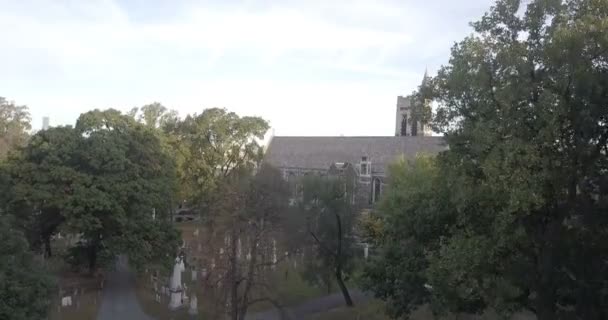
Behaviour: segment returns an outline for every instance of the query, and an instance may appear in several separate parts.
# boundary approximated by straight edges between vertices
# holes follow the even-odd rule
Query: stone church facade
[[[298,194],[298,180],[304,175],[340,175],[353,180],[355,187],[355,192],[351,202],[361,208],[370,208],[378,201],[388,182],[387,177],[389,165],[402,157],[411,158],[421,153],[428,154],[435,154],[446,149],[443,138],[430,135],[431,131],[418,122],[416,131],[403,126],[410,124],[411,114],[412,96],[405,97],[399,96],[397,100],[395,136],[325,136],[321,137],[307,136],[278,136],[272,137],[267,149],[264,161],[280,170],[293,189],[291,191],[295,198]]]

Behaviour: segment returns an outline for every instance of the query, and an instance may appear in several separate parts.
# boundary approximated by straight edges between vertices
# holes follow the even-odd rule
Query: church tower
[[[423,122],[417,121],[412,121],[412,113],[413,105],[415,102],[413,94],[406,96],[398,96],[396,110],[396,123],[395,136],[423,136],[430,135],[430,128],[424,126]],[[426,69],[424,75],[421,86],[422,87],[426,86],[429,80]],[[424,104],[430,108],[430,101],[425,99]]]

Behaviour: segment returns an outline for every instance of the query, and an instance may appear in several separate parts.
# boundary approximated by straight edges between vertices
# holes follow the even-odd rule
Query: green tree
[[[163,129],[164,130],[169,130],[175,127],[179,120],[177,111],[168,109],[158,102],[153,102],[155,103],[147,104],[140,108],[133,108],[127,115],[150,127]]]
[[[562,319],[575,314],[582,319],[603,319],[607,317],[608,294],[607,265],[602,258],[608,250],[608,180],[607,176],[608,106],[608,3],[603,0],[533,0],[524,8],[515,0],[500,1],[478,22],[473,24],[476,33],[454,46],[449,64],[441,69],[433,82],[433,92],[440,105],[434,122],[437,131],[444,133],[450,150],[438,156],[437,163],[440,177],[434,187],[450,186],[449,192],[437,192],[439,204],[425,203],[418,207],[386,212],[387,217],[393,215],[408,219],[426,212],[444,215],[449,222],[431,223],[437,230],[429,242],[417,240],[423,253],[412,266],[404,262],[396,275],[416,274],[416,278],[407,283],[419,289],[422,282],[432,288],[427,293],[399,291],[397,283],[380,289],[393,301],[412,306],[429,300],[436,310],[480,312],[489,307],[505,314],[524,309],[534,312],[538,319]],[[409,239],[413,234],[404,232],[383,240],[395,243]],[[389,263],[383,255],[376,264]],[[405,314],[410,308],[404,308],[397,314]],[[381,279],[381,270],[375,279]]]
[[[347,182],[352,180],[337,176],[320,177],[316,176],[305,176],[302,181],[302,197],[297,210],[292,210],[291,213],[305,217],[306,222],[297,226],[295,230],[286,229],[288,233],[294,237],[300,236],[301,241],[300,246],[307,241],[313,249],[311,258],[306,264],[304,274],[309,281],[326,285],[330,290],[333,280],[338,285],[348,306],[354,306],[345,282],[353,270],[353,255],[355,208],[351,203],[354,186]]]
[[[77,160],[75,156],[79,143],[79,138],[71,127],[57,127],[42,131],[33,136],[19,154],[9,158],[6,167],[9,177],[6,196],[9,201],[9,212],[16,216],[18,222],[22,227],[28,240],[36,251],[44,246],[44,252],[47,257],[52,255],[51,238],[58,230],[59,226],[65,221],[65,212],[61,211],[68,207],[75,186],[87,182],[86,176],[76,168]]]
[[[50,307],[52,295],[55,287],[55,282],[48,274],[48,272],[29,250],[27,242],[23,236],[10,222],[7,216],[0,216],[0,272],[0,314],[0,318],[4,319],[27,320],[36,320],[45,318]]]
[[[0,160],[5,159],[9,151],[25,144],[29,135],[28,131],[31,129],[31,119],[28,108],[25,106],[20,106],[8,101],[4,98],[0,96]]]
[[[9,209],[24,225],[34,246],[38,237],[46,243],[46,252],[50,254],[49,238],[60,226],[67,231],[82,236],[79,245],[71,249],[71,261],[76,264],[86,264],[90,271],[94,271],[100,263],[112,262],[118,254],[128,254],[133,265],[138,268],[147,263],[169,264],[176,251],[179,240],[178,233],[170,226],[169,213],[173,205],[171,201],[176,189],[176,179],[174,162],[154,131],[115,110],[96,110],[80,115],[75,128],[61,127],[40,132],[33,137],[20,156],[13,159],[10,164],[12,190]]]
[[[439,249],[441,242],[441,237],[446,235],[451,225],[455,223],[453,211],[448,200],[451,186],[445,184],[435,159],[429,156],[420,155],[411,161],[402,159],[389,167],[390,184],[384,193],[379,208],[379,213],[374,213],[368,220],[366,231],[367,238],[378,251],[371,259],[371,263],[366,266],[364,274],[364,286],[374,291],[377,296],[387,301],[388,313],[394,317],[409,314],[421,305],[431,302],[431,293],[428,289],[429,280],[426,274],[429,264],[426,252]],[[467,311],[468,301],[458,301],[453,311]]]
[[[234,172],[244,169],[250,170],[261,161],[263,149],[259,142],[270,127],[266,121],[258,117],[241,117],[224,109],[213,108],[205,110],[202,114],[188,115],[183,121],[179,122],[172,134],[176,137],[172,144],[179,158],[178,165],[179,178],[182,191],[181,197],[195,207],[202,208],[213,194],[219,183]]]
[[[229,314],[233,320],[245,319],[248,310],[251,305],[261,302],[269,302],[280,308],[280,304],[272,289],[270,269],[280,260],[273,261],[273,246],[280,231],[284,213],[288,203],[289,190],[279,170],[267,165],[262,165],[253,176],[251,171],[240,170],[238,174],[231,175],[220,187],[221,195],[214,203],[213,210],[219,213],[216,230],[222,229],[221,235],[229,235],[228,244],[224,243],[226,251],[225,261],[220,262],[226,271],[226,288],[229,292],[228,299],[230,307]]]

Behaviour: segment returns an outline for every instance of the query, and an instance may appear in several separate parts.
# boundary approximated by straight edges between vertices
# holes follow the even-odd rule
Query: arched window
[[[373,181],[372,188],[372,203],[374,203],[378,201],[380,197],[381,193],[381,188],[382,188],[381,184],[381,180],[379,178],[375,178]]]
[[[401,130],[400,135],[402,136],[406,136],[407,134],[407,114],[403,114],[402,117],[401,126]]]

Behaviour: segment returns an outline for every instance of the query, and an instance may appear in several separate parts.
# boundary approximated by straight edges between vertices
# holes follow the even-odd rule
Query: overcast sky
[[[95,108],[117,108],[123,110],[157,101],[184,114],[199,112],[208,107],[223,107],[242,115],[257,115],[269,120],[277,135],[393,135],[396,97],[410,93],[420,82],[426,66],[431,74],[448,61],[451,46],[473,31],[467,23],[478,19],[492,4],[492,0],[247,0],[184,1],[144,0],[0,0],[0,95],[31,108],[34,128],[40,128],[43,116],[50,116],[52,125],[73,124],[80,113]]]

